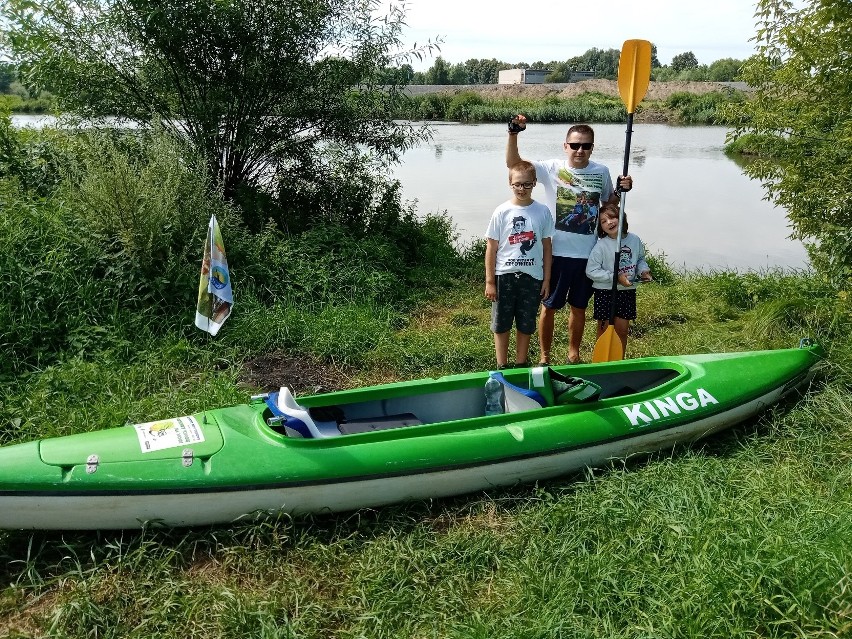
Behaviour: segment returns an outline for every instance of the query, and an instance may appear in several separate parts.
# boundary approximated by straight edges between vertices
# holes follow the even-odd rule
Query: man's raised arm
[[[510,168],[523,159],[519,156],[517,141],[518,133],[526,128],[526,116],[519,114],[509,122],[508,129],[508,137],[506,149],[506,167]]]

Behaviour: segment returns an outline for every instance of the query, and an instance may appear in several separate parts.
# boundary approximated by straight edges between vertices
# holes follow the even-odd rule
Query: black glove
[[[516,134],[524,130],[527,127],[516,122],[513,119],[508,122],[508,132],[511,134]]]

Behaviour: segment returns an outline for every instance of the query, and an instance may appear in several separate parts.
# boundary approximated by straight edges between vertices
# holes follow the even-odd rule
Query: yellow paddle
[[[627,112],[627,123],[623,170],[621,175],[627,175],[634,112],[637,104],[644,98],[650,82],[651,56],[651,43],[646,40],[625,40],[621,51],[618,75],[619,92]],[[614,262],[611,303],[609,324],[603,334],[598,339],[594,348],[592,362],[601,362],[622,360],[624,356],[624,347],[614,328],[618,274],[621,243],[621,232],[625,205],[626,193],[621,193],[620,199],[618,229]]]

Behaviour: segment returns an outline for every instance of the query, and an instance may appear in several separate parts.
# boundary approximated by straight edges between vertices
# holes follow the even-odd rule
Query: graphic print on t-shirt
[[[600,198],[604,183],[604,177],[599,174],[575,174],[563,168],[559,170],[556,192],[556,215],[555,226],[557,230],[584,235],[590,235],[595,232],[600,203]]]
[[[508,239],[509,245],[518,248],[522,257],[521,259],[507,260],[507,266],[533,265],[535,261],[531,258],[527,258],[527,252],[531,250],[537,241],[534,231],[530,230],[525,230],[527,225],[527,219],[522,216],[517,216],[512,219],[512,230]]]

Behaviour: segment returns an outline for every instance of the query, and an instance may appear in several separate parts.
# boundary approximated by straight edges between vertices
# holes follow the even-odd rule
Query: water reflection
[[[801,243],[791,239],[785,212],[764,200],[762,185],[744,176],[739,166],[723,153],[726,130],[720,127],[678,127],[656,124],[636,124],[633,131],[629,169],[636,185],[625,201],[632,227],[654,253],[664,253],[673,265],[694,268],[726,268],[755,270],[779,267],[801,268],[807,265],[807,255]],[[447,211],[457,225],[461,241],[467,242],[482,236],[493,208],[510,196],[504,158],[506,139],[505,124],[462,125],[437,123],[432,142],[405,152],[402,164],[394,168],[394,175],[402,182],[404,198],[417,200],[420,213]],[[562,156],[562,145],[568,124],[533,124],[520,136],[519,147],[522,158],[545,159]],[[596,141],[593,159],[608,166],[615,177],[622,170],[625,133],[624,125],[595,125]],[[532,196],[541,197],[544,188],[537,186]]]

